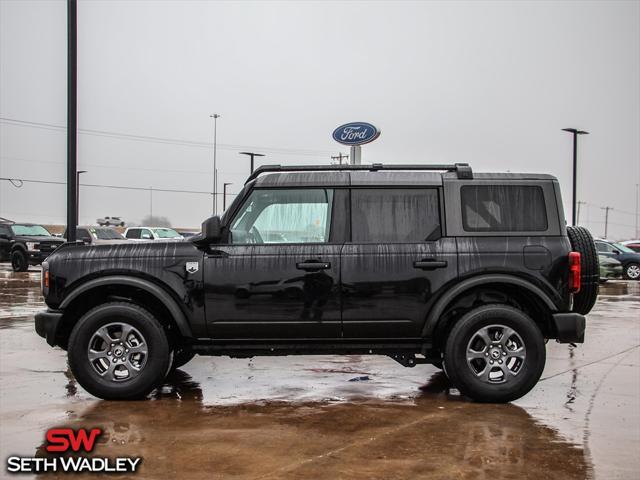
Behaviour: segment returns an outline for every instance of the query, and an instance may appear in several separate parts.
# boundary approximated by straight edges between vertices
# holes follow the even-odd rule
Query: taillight
[[[568,256],[569,263],[568,286],[570,293],[579,293],[581,286],[581,256],[579,252],[570,252]]]
[[[48,293],[50,281],[48,265],[48,261],[47,263],[46,261],[42,263],[41,268],[41,291],[44,297],[48,294]]]

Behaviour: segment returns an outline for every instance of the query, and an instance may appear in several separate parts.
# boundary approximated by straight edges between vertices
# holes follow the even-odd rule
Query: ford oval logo
[[[338,142],[345,145],[352,145],[352,146],[365,144],[374,141],[381,133],[374,125],[364,122],[351,122],[335,129],[333,133],[333,139]]]

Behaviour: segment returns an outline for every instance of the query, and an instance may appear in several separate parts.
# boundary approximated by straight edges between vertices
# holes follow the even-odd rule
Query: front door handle
[[[448,263],[447,261],[443,261],[439,260],[426,258],[419,261],[415,261],[413,264],[414,268],[425,270],[432,270],[440,268],[444,268],[447,267]]]
[[[308,260],[310,261],[300,262],[296,263],[296,268],[300,270],[310,271],[325,270],[331,268],[331,263],[327,262],[315,261]]]

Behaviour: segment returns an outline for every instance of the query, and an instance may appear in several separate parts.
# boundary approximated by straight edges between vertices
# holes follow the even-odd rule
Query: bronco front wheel
[[[143,397],[161,384],[170,364],[170,349],[165,332],[150,312],[139,306],[125,302],[111,302],[99,306],[86,313],[75,325],[69,338],[68,351],[69,364],[73,374],[81,386],[94,396],[104,399],[134,399]]]
[[[539,328],[530,317],[520,310],[504,305],[487,305],[473,310],[464,315],[453,327],[446,342],[444,360],[447,373],[453,384],[465,395],[476,401],[485,402],[507,402],[520,398],[532,389],[539,379],[544,368],[546,356],[544,340]]]

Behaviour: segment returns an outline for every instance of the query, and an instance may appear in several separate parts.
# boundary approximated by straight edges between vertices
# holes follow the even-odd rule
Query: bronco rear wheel
[[[599,284],[599,262],[596,247],[591,234],[586,228],[577,226],[567,226],[567,232],[573,251],[579,252],[581,256],[581,284],[580,291],[574,295],[573,306],[573,311],[585,315],[590,312],[597,299]]]
[[[73,374],[83,388],[93,395],[103,399],[134,399],[143,397],[161,384],[170,365],[170,348],[165,332],[150,312],[136,305],[125,302],[111,302],[99,306],[89,311],[77,322],[70,335],[68,347],[68,361]]]
[[[447,374],[454,385],[465,395],[476,401],[483,402],[507,402],[520,398],[532,389],[540,377],[544,368],[546,355],[544,339],[540,330],[531,318],[521,311],[507,305],[487,305],[474,309],[467,313],[455,324],[446,341],[444,362]]]

